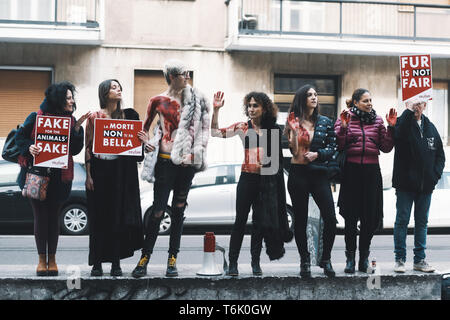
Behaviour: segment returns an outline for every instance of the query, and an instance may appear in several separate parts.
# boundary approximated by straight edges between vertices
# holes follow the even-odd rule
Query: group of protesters
[[[380,151],[388,153],[395,147],[393,182],[397,197],[394,234],[395,272],[405,272],[407,230],[413,203],[415,224],[414,237],[414,271],[433,272],[434,268],[427,263],[425,255],[428,217],[432,193],[443,172],[445,159],[441,138],[435,127],[424,113],[428,101],[407,101],[405,110],[400,117],[392,107],[386,116],[387,128],[382,117],[374,111],[370,90],[357,88],[334,124],[330,118],[320,114],[318,91],[311,85],[302,86],[295,94],[289,110],[284,131],[277,125],[278,109],[266,93],[253,91],[243,98],[243,112],[248,120],[219,128],[219,110],[225,106],[224,94],[221,90],[214,94],[212,110],[208,101],[202,93],[188,84],[190,74],[185,64],[178,60],[168,60],[164,66],[164,75],[168,86],[166,91],[150,99],[142,131],[137,135],[143,147],[141,156],[106,155],[93,153],[94,123],[97,118],[110,119],[139,120],[139,114],[132,108],[125,109],[122,105],[122,86],[116,78],[103,81],[98,88],[100,110],[85,113],[78,121],[72,115],[76,109],[74,86],[68,82],[53,84],[47,89],[39,111],[30,114],[16,134],[16,143],[21,150],[19,184],[23,188],[27,170],[40,149],[35,145],[36,115],[67,117],[71,119],[68,169],[52,169],[46,200],[31,200],[34,217],[34,231],[39,260],[36,272],[38,276],[59,275],[55,257],[59,233],[59,213],[71,190],[73,175],[73,157],[85,149],[86,183],[89,224],[89,263],[92,277],[103,276],[102,263],[111,263],[110,276],[122,276],[120,261],[133,256],[136,249],[143,252],[131,275],[136,278],[145,277],[169,198],[172,191],[171,224],[166,277],[179,276],[176,264],[183,230],[184,213],[188,203],[188,194],[195,174],[206,169],[208,137],[229,138],[238,135],[243,144],[244,159],[236,192],[236,215],[229,242],[229,276],[239,276],[238,261],[250,209],[253,213],[251,236],[251,269],[255,276],[262,275],[260,257],[264,243],[269,260],[281,259],[285,253],[284,244],[295,238],[300,258],[300,277],[311,278],[311,263],[307,232],[309,195],[313,198],[324,222],[323,235],[323,251],[318,264],[329,278],[335,276],[331,256],[336,233],[336,216],[330,181],[339,177],[340,189],[338,202],[339,212],[345,220],[346,273],[355,273],[357,248],[359,252],[358,272],[368,272],[371,241],[376,231],[383,227],[383,185],[379,161]],[[149,213],[142,219],[137,162],[144,161],[144,156],[150,158],[145,164],[154,182],[154,201]],[[287,138],[292,155],[287,184],[293,208],[293,232],[289,229],[283,166],[282,135]],[[357,246],[358,222],[360,242]],[[81,125],[87,120],[85,131]]]

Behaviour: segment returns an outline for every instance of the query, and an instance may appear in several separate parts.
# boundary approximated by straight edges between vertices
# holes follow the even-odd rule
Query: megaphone
[[[197,275],[204,276],[218,276],[223,274],[220,272],[215,262],[215,256],[216,246],[215,237],[213,232],[206,232],[204,239],[204,249],[203,264],[201,269],[197,273]]]

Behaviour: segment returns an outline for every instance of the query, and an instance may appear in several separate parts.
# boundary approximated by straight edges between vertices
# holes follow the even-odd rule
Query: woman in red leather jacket
[[[373,109],[371,94],[368,89],[355,89],[351,99],[346,101],[348,109],[344,110],[335,124],[335,129],[339,150],[346,150],[346,161],[338,200],[339,212],[345,219],[345,237],[347,262],[344,272],[349,273],[355,273],[355,257],[358,219],[360,221],[359,256],[358,270],[367,273],[370,244],[375,231],[382,226],[383,208],[382,178],[379,163],[380,150],[385,153],[390,152],[394,145],[393,135],[397,116],[395,109],[391,108],[386,118],[388,125],[388,130],[384,125],[383,120]]]

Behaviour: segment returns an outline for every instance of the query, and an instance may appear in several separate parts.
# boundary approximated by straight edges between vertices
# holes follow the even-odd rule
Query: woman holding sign
[[[18,162],[22,168],[18,178],[19,186],[23,189],[27,170],[33,163],[33,157],[37,157],[45,150],[35,143],[37,125],[36,116],[47,116],[58,117],[55,125],[49,124],[49,126],[58,128],[59,124],[65,122],[68,118],[70,125],[70,136],[68,152],[68,162],[67,169],[50,168],[50,178],[45,201],[30,199],[34,216],[34,232],[39,258],[39,263],[37,269],[37,276],[57,276],[58,272],[55,257],[58,241],[60,224],[59,220],[62,203],[67,199],[71,191],[73,176],[73,161],[72,156],[82,151],[84,132],[81,126],[90,114],[85,114],[77,121],[72,115],[76,108],[74,97],[75,88],[69,81],[56,84],[52,84],[45,92],[45,98],[40,107],[40,111],[31,113],[25,121],[23,126],[16,133],[16,143],[22,152]],[[53,140],[59,135],[53,135]]]
[[[355,259],[358,219],[360,223],[359,252],[358,271],[367,272],[370,243],[376,229],[382,227],[383,207],[382,178],[379,163],[380,150],[386,153],[390,152],[394,145],[393,135],[397,117],[396,111],[392,108],[386,118],[388,125],[388,129],[384,126],[382,117],[378,116],[373,108],[371,93],[365,89],[355,89],[351,99],[346,101],[348,108],[341,113],[340,118],[336,121],[335,126],[339,150],[346,150],[346,161],[339,196],[338,205],[340,209],[340,214],[345,218],[345,237],[347,262],[344,272],[349,273],[355,273]]]
[[[88,199],[89,228],[90,232],[89,257],[89,265],[93,266],[91,276],[103,276],[102,262],[112,262],[110,276],[121,276],[120,260],[133,256],[135,250],[142,248],[143,237],[137,162],[143,161],[143,153],[137,156],[98,153],[94,153],[94,140],[98,139],[103,142],[104,137],[119,136],[124,134],[117,130],[104,131],[100,136],[97,129],[94,137],[94,129],[95,119],[139,120],[139,114],[133,109],[122,109],[122,86],[115,78],[101,82],[98,90],[101,110],[92,113],[88,120],[86,128],[86,144],[85,153],[86,175],[86,188]],[[141,130],[137,135],[140,142],[147,141],[147,134]],[[120,125],[116,126],[115,129],[122,129],[130,123],[125,121]],[[108,139],[108,145],[112,141],[119,141],[120,139]],[[142,123],[138,121],[132,122],[142,127]],[[123,142],[114,142],[114,145],[121,145]]]

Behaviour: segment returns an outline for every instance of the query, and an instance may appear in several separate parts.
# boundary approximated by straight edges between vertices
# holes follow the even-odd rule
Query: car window
[[[438,182],[436,186],[436,189],[450,189],[450,172],[444,172],[441,177],[441,178]]]
[[[200,172],[195,175],[192,183],[192,187],[199,187],[211,185],[218,185],[231,183],[229,177],[227,173],[227,166],[215,166],[217,167],[212,167],[206,170],[207,171]]]
[[[17,185],[16,180],[19,173],[20,169],[19,165],[14,163],[5,163],[7,164],[2,164],[0,167],[0,186],[4,186]]]

